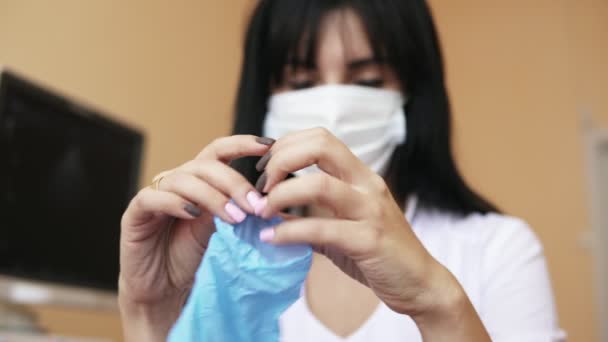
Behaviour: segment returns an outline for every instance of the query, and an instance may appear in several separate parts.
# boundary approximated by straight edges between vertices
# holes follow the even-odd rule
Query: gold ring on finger
[[[153,178],[151,186],[152,188],[153,189],[158,191],[160,183],[164,177],[165,177],[171,172],[169,171],[164,171],[158,174]]]

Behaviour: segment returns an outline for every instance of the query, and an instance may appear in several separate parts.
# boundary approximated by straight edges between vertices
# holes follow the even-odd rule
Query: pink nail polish
[[[254,191],[250,191],[246,196],[246,198],[251,207],[255,209],[256,207],[256,206],[261,199],[261,197],[258,193]]]
[[[263,197],[265,198],[260,199],[256,205],[254,207],[254,211],[257,216],[260,216],[266,207],[267,205],[268,200],[267,197]]]
[[[246,216],[246,214],[238,207],[234,204],[230,202],[228,202],[225,206],[225,210],[232,219],[236,221],[236,223],[240,223],[245,220]]]
[[[275,229],[271,227],[272,228],[266,228],[260,231],[259,236],[260,240],[264,242],[270,242],[274,239],[275,235]]]

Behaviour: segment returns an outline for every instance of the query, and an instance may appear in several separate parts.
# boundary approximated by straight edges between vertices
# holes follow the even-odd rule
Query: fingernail
[[[254,211],[257,216],[260,216],[266,207],[267,205],[268,200],[267,197],[263,197],[265,198],[260,199],[254,208]]]
[[[238,207],[234,204],[230,202],[228,202],[225,206],[225,210],[232,219],[236,221],[236,223],[240,223],[244,221],[246,217],[246,214]]]
[[[267,181],[267,175],[265,171],[259,178],[256,183],[256,190],[258,190],[258,192],[262,193],[266,185]]]
[[[264,170],[269,161],[271,157],[271,153],[270,151],[264,155],[257,163],[256,165],[256,169],[257,171],[261,171]]]
[[[197,207],[189,203],[184,206],[184,210],[190,215],[195,218],[198,217],[202,214],[201,210]]]
[[[253,208],[255,208],[258,202],[260,201],[261,197],[256,191],[250,191],[246,196],[246,198],[248,202],[251,206]]]
[[[268,137],[257,137],[256,139],[256,143],[257,142],[264,145],[269,146],[274,144],[276,140]]]
[[[264,242],[270,242],[274,239],[275,235],[275,230],[272,226],[271,228],[266,228],[260,231],[259,236],[260,240]]]

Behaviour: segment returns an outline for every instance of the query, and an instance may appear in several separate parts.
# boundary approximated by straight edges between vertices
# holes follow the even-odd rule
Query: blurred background
[[[516,0],[505,2],[473,0],[430,0],[443,45],[454,115],[456,159],[468,181],[507,213],[527,219],[544,244],[557,300],[561,326],[567,331],[570,341],[608,341],[607,333],[601,331],[608,322],[607,311],[608,225],[602,225],[608,190],[608,137],[608,93],[608,1],[602,0]],[[59,0],[53,1],[0,0],[0,63],[36,82],[102,111],[104,115],[145,135],[140,184],[146,185],[154,174],[188,160],[212,139],[230,133],[231,115],[241,56],[241,41],[253,0],[207,1],[182,0],[178,1]],[[111,291],[88,292],[82,286],[75,290],[50,287],[41,300],[34,290],[12,291],[12,306],[35,317],[37,325],[48,333],[121,341],[120,321]],[[0,241],[8,228],[0,221]]]

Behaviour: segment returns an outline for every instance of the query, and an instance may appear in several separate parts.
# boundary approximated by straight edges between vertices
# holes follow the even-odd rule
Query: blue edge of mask
[[[278,225],[282,220],[278,217],[268,220],[249,215],[241,224],[231,225],[215,217],[216,231],[211,238],[203,259],[196,273],[193,287],[187,302],[179,318],[169,333],[168,341],[175,342],[199,341],[206,342],[217,342],[279,341],[279,316],[299,298],[302,285],[309,271],[312,259],[312,248],[307,245],[276,246],[259,241],[259,232],[264,228]]]

